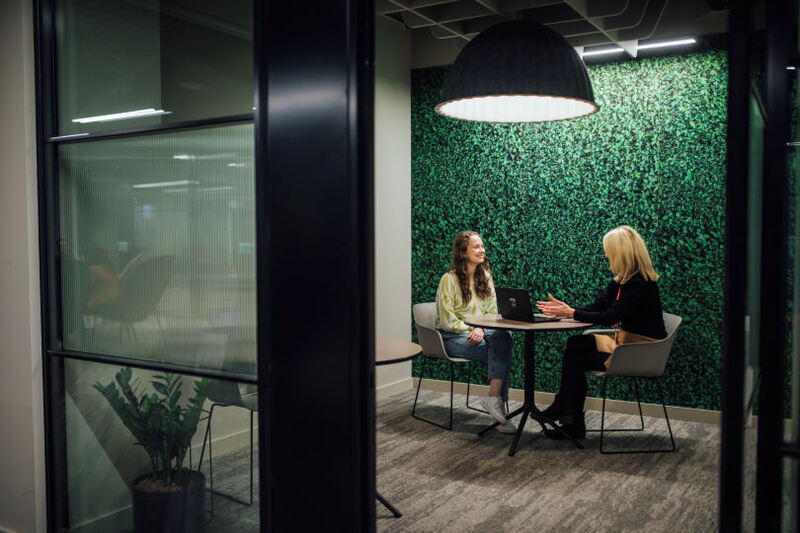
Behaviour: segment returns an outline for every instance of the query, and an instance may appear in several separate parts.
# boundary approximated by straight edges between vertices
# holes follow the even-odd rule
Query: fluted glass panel
[[[245,124],[59,146],[60,256],[64,348],[71,350],[123,356],[202,368],[227,370],[251,377],[255,376],[255,265],[253,125]]]
[[[252,113],[254,92],[252,29],[252,0],[77,0],[62,0],[56,4],[57,36],[59,135],[68,135],[134,128],[247,113]]]

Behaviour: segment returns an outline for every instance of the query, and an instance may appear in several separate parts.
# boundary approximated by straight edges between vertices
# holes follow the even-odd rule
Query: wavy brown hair
[[[459,282],[463,303],[471,301],[470,281],[467,271],[467,262],[463,259],[469,245],[470,238],[473,236],[480,237],[479,233],[472,231],[462,231],[456,237],[453,244],[452,253],[452,265],[451,270],[456,276]],[[475,292],[481,298],[488,298],[491,294],[491,290],[489,282],[491,272],[488,259],[485,259],[483,263],[477,265],[473,277],[475,284]]]

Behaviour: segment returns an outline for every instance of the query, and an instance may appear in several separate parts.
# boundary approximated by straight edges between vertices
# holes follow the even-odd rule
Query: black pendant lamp
[[[561,35],[543,25],[529,21],[510,21],[494,25],[472,39],[459,54],[448,74],[442,98],[436,108],[437,113],[456,119],[486,122],[539,122],[561,120],[586,116],[595,112],[600,108],[594,101],[592,87],[582,60],[576,52]]]

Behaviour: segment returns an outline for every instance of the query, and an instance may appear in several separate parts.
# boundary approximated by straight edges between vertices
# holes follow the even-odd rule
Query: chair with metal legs
[[[423,349],[422,356],[422,364],[411,417],[444,429],[452,430],[453,415],[454,363],[475,363],[469,359],[448,356],[441,335],[435,327],[436,311],[435,302],[418,303],[413,306],[413,314],[418,336],[418,340]],[[421,385],[424,375],[427,358],[449,360],[450,378],[450,398],[449,423],[445,425],[416,415],[416,409]],[[472,371],[472,365],[469,365],[466,404],[467,408],[484,413],[485,410],[471,406],[469,402]]]
[[[589,371],[591,375],[603,378],[602,389],[601,429],[590,429],[586,431],[600,432],[600,454],[657,453],[676,451],[676,447],[668,416],[662,387],[659,378],[663,373],[682,318],[676,315],[663,313],[664,321],[668,337],[655,342],[631,343],[617,346],[613,353],[607,371]],[[606,432],[644,431],[644,421],[638,384],[638,379],[652,379],[657,384],[671,444],[670,448],[627,450],[618,450],[610,451],[604,448],[604,436]],[[640,427],[632,429],[622,428],[605,428],[606,387],[608,377],[629,377],[633,379],[640,420]],[[615,330],[588,330],[583,334],[606,333],[612,332]]]
[[[252,505],[253,501],[254,481],[254,468],[253,416],[258,410],[258,394],[256,386],[221,380],[211,380],[207,389],[207,397],[212,402],[208,412],[206,428],[197,469],[201,468],[207,443],[208,447],[211,515],[214,516],[214,494],[244,505]],[[246,501],[229,494],[223,493],[214,489],[213,464],[213,452],[212,423],[214,411],[218,407],[241,407],[249,410],[250,424],[250,443],[249,471],[250,475],[249,484],[249,500]]]
[[[163,341],[165,341],[164,327],[160,316],[154,313],[176,270],[177,258],[172,255],[155,255],[141,254],[138,258],[127,265],[119,277],[120,288],[118,297],[113,301],[94,307],[90,311],[94,318],[89,341],[91,347],[94,343],[95,332],[100,326],[101,322],[112,321],[119,323],[119,336],[120,342],[126,335],[130,344],[137,353],[141,352],[142,347],[139,341],[139,336],[134,325],[155,316]]]

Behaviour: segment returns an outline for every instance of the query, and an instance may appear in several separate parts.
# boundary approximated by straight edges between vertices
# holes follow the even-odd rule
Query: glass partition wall
[[[368,2],[340,0],[315,4],[244,0],[33,0],[35,15],[40,252],[48,530],[90,532],[317,530],[375,531],[372,104],[374,15]],[[323,317],[310,314],[316,309],[330,309]]]
[[[51,94],[40,111],[49,112],[45,184],[47,237],[42,255],[49,258],[45,296],[51,319],[47,325],[52,435],[64,448],[54,451],[59,472],[53,476],[61,496],[58,531],[259,531],[258,479],[256,259],[253,6],[251,0],[199,1],[62,0],[42,3],[43,28],[51,23],[49,68]]]
[[[798,397],[797,375],[799,365],[797,306],[799,302],[798,233],[797,127],[796,76],[798,65],[797,0],[782,0],[770,3],[765,10],[766,32],[755,32],[754,5],[743,1],[731,8],[731,67],[729,109],[729,146],[748,147],[744,150],[729,150],[727,224],[726,350],[724,362],[723,435],[721,455],[720,529],[726,531],[797,531],[798,443],[797,418]]]

